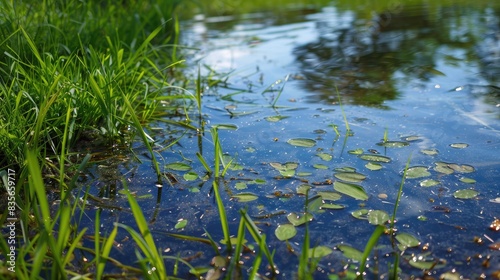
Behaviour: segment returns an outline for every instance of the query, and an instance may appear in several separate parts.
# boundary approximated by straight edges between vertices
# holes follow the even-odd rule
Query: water
[[[164,164],[184,161],[202,178],[205,170],[196,157],[196,152],[202,153],[209,163],[213,162],[213,143],[208,127],[222,124],[237,125],[237,130],[219,130],[222,149],[243,169],[229,171],[221,186],[232,234],[236,234],[240,209],[245,207],[256,220],[271,247],[276,249],[276,261],[281,271],[278,279],[289,279],[297,271],[298,257],[273,235],[278,225],[288,223],[285,213],[260,220],[259,216],[283,210],[287,213],[303,211],[305,196],[297,194],[297,187],[303,184],[311,185],[311,196],[320,191],[333,191],[331,181],[336,168],[351,167],[368,177],[360,184],[369,196],[366,202],[344,195],[338,202],[345,209],[316,211],[310,224],[311,246],[322,245],[335,250],[322,259],[315,279],[328,279],[327,275],[340,273],[350,261],[338,249],[338,244],[347,244],[362,251],[375,226],[350,214],[359,209],[382,210],[392,214],[403,171],[409,158],[412,166],[425,166],[431,174],[428,178],[406,179],[397,218],[397,231],[414,235],[422,245],[405,251],[400,265],[405,277],[421,277],[425,274],[408,260],[420,256],[437,265],[429,273],[436,277],[453,270],[467,278],[476,278],[500,270],[499,252],[487,248],[491,243],[499,241],[500,234],[487,228],[500,213],[500,205],[494,201],[499,196],[500,160],[500,90],[499,86],[500,52],[499,6],[480,3],[392,5],[381,11],[370,13],[342,2],[323,7],[284,8],[273,11],[225,17],[200,16],[183,23],[182,43],[197,48],[186,55],[194,74],[200,64],[204,75],[213,74],[215,78],[228,77],[226,83],[204,88],[202,118],[206,129],[204,134],[165,124],[154,125],[155,137],[163,147],[186,132],[178,143],[161,152]],[[184,181],[185,172],[167,170],[177,183],[159,191],[154,187],[155,178],[150,167],[130,159],[126,164],[120,163],[115,168],[127,178],[129,187],[137,196],[158,242],[167,254],[189,257],[201,252],[191,263],[196,266],[208,266],[214,253],[210,246],[166,237],[167,232],[200,237],[207,230],[216,241],[223,239],[210,181]],[[360,148],[365,153],[378,153],[389,157],[392,161],[376,172],[366,168],[367,162],[348,152]],[[378,249],[380,274],[387,274],[387,263],[392,261],[389,238],[383,235]],[[102,178],[90,188],[99,196],[111,199],[114,204],[127,208],[125,196],[112,190],[103,191]],[[307,172],[311,175],[283,178],[269,163],[298,162],[297,172]],[[473,166],[473,173],[456,172],[447,175],[435,170],[436,162]],[[386,134],[391,141],[416,136],[407,147],[385,148],[378,145]],[[312,148],[296,147],[286,143],[290,138],[308,138],[317,141]],[[303,242],[304,226],[298,226],[298,235],[290,240],[290,246],[299,253]],[[110,220],[130,221],[128,211],[104,211]],[[456,199],[455,191],[474,188],[480,195],[472,199]],[[253,193],[258,199],[244,204],[231,197],[240,193]],[[431,187],[420,187],[423,179],[437,179],[441,184]],[[173,228],[179,219],[188,219],[188,225],[182,230]],[[321,152],[334,156],[326,162],[316,155]],[[250,259],[243,264],[243,272],[251,266],[252,254],[245,253]],[[459,149],[449,146],[455,143],[467,143],[467,148]],[[463,177],[475,179],[476,183],[470,184],[459,181]],[[425,155],[423,149],[436,149],[437,155]],[[116,259],[126,262],[127,248]],[[348,136],[344,115],[353,134]],[[140,157],[144,150],[139,146],[134,150]],[[268,121],[272,116],[280,116],[280,121]],[[314,164],[323,164],[328,169],[318,169]],[[198,120],[194,111],[190,119]],[[480,237],[485,243],[473,242]]]

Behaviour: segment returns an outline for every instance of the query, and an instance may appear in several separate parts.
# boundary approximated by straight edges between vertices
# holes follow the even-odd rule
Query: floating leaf
[[[338,179],[348,182],[350,182],[355,183],[360,182],[367,178],[366,177],[365,175],[355,172],[340,172],[342,173],[337,173],[333,175]]]
[[[430,187],[440,184],[440,182],[436,180],[432,179],[427,179],[420,182],[420,184],[421,187]]]
[[[311,213],[320,213],[325,211],[321,209],[321,207],[324,203],[323,199],[321,197],[317,197],[310,200],[310,202],[308,204],[307,211]]]
[[[364,166],[370,170],[375,171],[382,169],[384,167],[380,164],[371,162],[369,162]]]
[[[287,217],[288,221],[293,225],[295,226],[299,226],[307,222],[308,221],[312,221],[313,217],[311,213],[300,214],[292,212],[293,213],[288,214]]]
[[[416,167],[411,167],[406,170],[406,178],[410,179],[426,177],[430,176],[431,174],[427,169],[427,167],[421,166],[414,166]]]
[[[295,175],[295,170],[291,169],[289,170],[281,170],[279,171],[282,176],[285,177],[291,177]]]
[[[454,143],[450,144],[450,147],[458,149],[463,149],[468,147],[469,145],[465,143]]]
[[[238,128],[238,126],[233,124],[217,124],[212,126],[212,127],[215,128],[222,130],[237,130]]]
[[[297,176],[304,177],[310,176],[313,174],[310,172],[299,172],[298,171]]]
[[[322,159],[322,160],[327,161],[331,161],[333,158],[333,156],[327,153],[319,153],[316,155]]]
[[[415,247],[420,245],[420,241],[412,235],[411,234],[403,233],[399,233],[395,237],[398,242],[405,247]]]
[[[362,208],[364,209],[360,209],[353,212],[352,213],[351,215],[356,218],[359,219],[368,219],[367,214],[368,216],[369,210]]]
[[[290,139],[286,142],[289,144],[294,146],[303,147],[312,147],[316,145],[316,141],[312,139],[304,138],[293,138],[295,139]]]
[[[476,183],[476,180],[475,180],[471,178],[461,177],[463,178],[458,179],[462,182],[465,183],[472,184]]]
[[[357,149],[348,151],[349,155],[350,154],[360,155],[363,154],[363,149],[359,148]]]
[[[475,171],[475,169],[473,166],[467,165],[452,164],[448,164],[448,167],[457,172],[462,173],[470,173]]]
[[[370,224],[375,225],[383,225],[389,220],[389,216],[387,212],[380,210],[373,210],[368,212],[368,220]]]
[[[328,200],[335,201],[340,199],[341,197],[341,195],[339,193],[326,191],[320,191],[322,192],[318,192],[318,196],[319,194],[323,200]]]
[[[375,162],[382,162],[387,163],[391,161],[392,160],[388,157],[380,155],[372,154],[363,154],[359,155],[359,157],[364,160]]]
[[[352,197],[359,200],[367,200],[368,196],[362,187],[358,185],[336,181],[335,181],[334,185],[334,189],[339,192]]]
[[[269,122],[277,122],[283,119],[289,118],[289,116],[283,116],[277,115],[275,116],[271,116],[264,118]]]
[[[167,169],[169,169],[177,171],[187,171],[191,169],[191,166],[185,163],[179,162],[176,162],[165,165],[166,170]]]
[[[363,259],[363,253],[360,251],[350,246],[346,245],[338,245],[337,247],[341,250],[343,254],[346,258],[351,259],[357,261],[362,261]]]
[[[332,253],[333,251],[332,249],[326,246],[316,246],[318,247],[310,248],[308,252],[308,257],[311,258],[321,258],[328,255]]]
[[[338,172],[355,172],[356,170],[355,168],[351,167],[343,167],[339,168],[335,168],[335,171]]]
[[[321,169],[324,170],[328,169],[328,166],[327,166],[323,164],[314,164],[313,167],[317,169]]]
[[[252,193],[242,193],[234,195],[233,194],[232,198],[236,198],[239,202],[247,202],[255,200],[259,197],[258,196]]]
[[[448,165],[450,164],[443,162],[436,162],[435,164],[436,166],[434,168],[435,171],[446,174],[450,174],[454,173],[453,169],[451,169]]]
[[[462,190],[458,190],[452,195],[456,198],[461,199],[470,199],[475,197],[480,193],[476,191],[471,189],[464,189]]]
[[[192,171],[189,172],[184,174],[183,176],[184,180],[189,181],[193,181],[198,179],[199,177],[197,173]]]
[[[238,190],[248,189],[247,188],[247,184],[243,182],[238,182],[235,184],[235,188]]]
[[[188,221],[189,220],[184,219],[180,219],[177,223],[174,228],[177,229],[181,229],[185,227],[187,225]]]
[[[275,233],[276,237],[281,241],[287,240],[292,238],[296,235],[297,231],[295,227],[291,224],[284,224],[280,225],[276,228]]]
[[[409,136],[401,138],[405,141],[411,142],[415,141],[420,140],[420,136],[412,135],[414,136]]]
[[[346,207],[343,205],[337,204],[325,203],[319,208],[324,209],[329,209],[334,210],[343,209]]]
[[[438,150],[436,149],[422,149],[421,152],[426,155],[430,155],[433,156],[438,154]]]
[[[297,187],[297,194],[300,194],[305,195],[310,188],[311,190],[311,186],[310,186],[306,184],[302,184]]]
[[[256,151],[256,149],[252,147],[249,147],[245,149],[246,151],[252,153]]]
[[[409,145],[409,142],[403,141],[383,141],[385,142],[381,142],[377,143],[377,145],[390,148],[397,148],[404,147]]]

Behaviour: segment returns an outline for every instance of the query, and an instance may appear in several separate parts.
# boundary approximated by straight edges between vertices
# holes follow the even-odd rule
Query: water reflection
[[[299,45],[294,51],[303,79],[302,86],[312,93],[307,97],[310,102],[326,101],[335,102],[336,98],[335,85],[350,103],[381,107],[385,100],[397,99],[400,94],[397,83],[428,83],[437,77],[454,75],[445,70],[460,65],[471,66],[474,62],[478,62],[482,70],[479,74],[493,84],[498,83],[500,43],[500,34],[498,24],[498,16],[491,10],[486,11],[457,6],[430,9],[423,5],[418,6],[394,7],[386,11],[374,14],[371,19],[360,19],[358,12],[347,11],[339,13],[332,12],[330,17],[324,16],[317,21],[316,28],[319,35],[315,41]],[[465,83],[473,83],[479,81],[472,76],[470,81],[461,81]],[[485,41],[485,28],[489,33]],[[463,54],[457,56],[457,51]]]

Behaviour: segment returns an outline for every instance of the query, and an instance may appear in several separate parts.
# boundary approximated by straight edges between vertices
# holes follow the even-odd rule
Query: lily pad
[[[307,191],[311,189],[311,186],[310,186],[306,184],[303,184],[298,186],[296,192],[297,190],[297,194],[305,195],[307,192]]]
[[[449,174],[447,175],[454,173],[454,170],[452,169],[448,166],[450,164],[443,162],[436,162],[435,165],[434,170],[441,173],[445,174]]]
[[[387,163],[391,161],[392,160],[388,157],[380,155],[374,154],[363,154],[359,155],[359,157],[364,160],[374,162],[382,162]]]
[[[248,188],[246,183],[242,182],[238,182],[235,184],[235,188],[238,190],[248,189],[246,188]]]
[[[365,178],[366,180],[366,176],[360,173],[354,172],[340,172],[340,173],[333,174],[336,178],[347,182],[356,183],[363,181]]]
[[[406,170],[406,178],[410,179],[426,177],[430,176],[431,174],[427,169],[427,167],[423,166],[414,166],[416,167],[411,167]]]
[[[430,187],[440,184],[440,182],[436,180],[432,179],[427,179],[420,182],[420,184],[421,187]]]
[[[233,195],[232,198],[236,198],[238,201],[239,202],[247,202],[256,200],[258,197],[258,196],[252,193],[241,193],[239,194]]]
[[[363,259],[363,253],[359,250],[347,245],[338,245],[337,247],[341,250],[343,254],[346,258],[351,259],[357,261],[362,261]]]
[[[413,136],[408,136],[401,138],[405,141],[411,142],[416,141],[421,139],[421,137],[416,135],[411,135]]]
[[[456,198],[461,199],[470,199],[475,197],[480,193],[476,191],[471,189],[464,189],[462,190],[458,190],[452,195]]]
[[[313,217],[313,215],[309,213],[304,213],[306,214],[300,213],[302,214],[291,212],[293,213],[288,214],[287,217],[288,220],[291,224],[295,226],[299,226],[309,221],[312,221]]]
[[[450,144],[450,147],[458,149],[463,149],[468,147],[469,145],[465,143],[454,143]]]
[[[328,255],[332,253],[333,251],[332,249],[326,246],[316,246],[318,247],[310,248],[308,252],[308,257],[311,258],[321,258]]]
[[[351,167],[342,167],[338,168],[335,168],[335,171],[338,172],[355,172],[356,170],[355,168]]]
[[[437,149],[422,149],[421,152],[426,155],[430,155],[433,156],[438,154],[439,153]]]
[[[411,234],[403,233],[399,233],[395,237],[398,242],[405,247],[415,247],[420,245],[420,241],[412,235]]]
[[[176,229],[181,229],[185,227],[187,225],[188,221],[189,220],[184,219],[180,219],[176,224],[174,227]]]
[[[189,181],[193,181],[198,179],[199,177],[199,175],[195,172],[191,171],[189,172],[184,174],[183,176],[184,180]]]
[[[264,118],[269,122],[277,122],[283,119],[289,118],[289,116],[283,116],[277,115],[275,116],[271,116]]]
[[[473,166],[467,165],[452,164],[448,164],[448,167],[457,172],[462,173],[470,173],[475,171],[475,169]]]
[[[318,196],[319,194],[323,200],[327,200],[334,201],[338,200],[342,197],[341,196],[339,193],[326,191],[321,191],[323,192],[318,192]]]
[[[476,183],[476,180],[475,180],[471,178],[461,177],[463,178],[458,179],[462,182],[465,183],[472,184]]]
[[[328,169],[328,166],[327,166],[323,164],[314,164],[313,167],[317,169],[321,169],[324,170]]]
[[[316,145],[316,141],[312,139],[306,138],[293,138],[295,139],[290,139],[286,142],[289,144],[294,146],[303,147],[312,147]]]
[[[327,161],[331,161],[333,158],[333,156],[327,153],[319,153],[316,155],[322,159],[322,160]]]
[[[320,209],[325,209],[336,210],[343,209],[346,207],[343,205],[338,204],[324,203],[325,204],[321,205]]]
[[[238,126],[233,124],[215,124],[217,125],[213,125],[212,127],[223,130],[237,130],[238,128]]]
[[[390,148],[398,148],[402,147],[409,146],[409,142],[403,141],[383,141],[385,142],[381,142],[377,143],[377,145]]]
[[[372,162],[368,162],[365,166],[366,168],[370,170],[375,171],[382,169],[384,167],[380,164]]]
[[[281,241],[287,240],[293,238],[297,233],[296,227],[291,224],[283,224],[281,225],[280,225],[276,228],[275,233],[276,237]]]
[[[367,200],[368,196],[362,186],[357,185],[348,183],[338,182],[340,181],[335,181],[334,185],[334,189],[339,192],[352,197],[359,200]]]
[[[390,218],[387,212],[380,210],[373,210],[368,212],[368,222],[373,225],[384,225],[389,219]]]
[[[348,153],[351,154],[359,155],[363,154],[363,149],[359,148],[354,150],[349,150]]]
[[[169,169],[177,171],[187,171],[191,169],[191,166],[185,163],[179,162],[176,162],[165,165],[166,170],[167,169]]]
[[[364,209],[355,210],[355,211],[351,213],[352,216],[358,219],[368,219],[368,215],[369,211],[370,210],[362,208]]]

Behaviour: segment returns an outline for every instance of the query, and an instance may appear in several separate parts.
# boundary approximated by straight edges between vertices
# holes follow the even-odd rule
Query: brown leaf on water
[[[496,219],[490,224],[489,228],[494,231],[500,231],[500,219]]]
[[[495,243],[491,244],[488,246],[488,247],[493,250],[500,250],[500,242]]]

